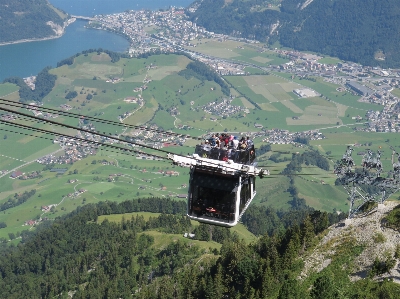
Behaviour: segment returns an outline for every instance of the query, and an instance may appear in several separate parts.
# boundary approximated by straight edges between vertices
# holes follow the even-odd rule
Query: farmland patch
[[[282,101],[283,106],[284,105],[292,111],[292,112],[297,113],[303,113],[303,110],[301,109],[297,106],[291,101]]]
[[[99,62],[105,62],[103,61],[110,62],[111,60],[111,59],[109,55],[105,53],[101,53],[100,55],[92,55],[91,57],[91,61],[97,62],[101,61]]]
[[[259,103],[258,105],[260,106],[262,110],[267,111],[279,111],[278,109],[271,104],[269,103]]]
[[[301,88],[301,85],[297,84],[298,83],[288,82],[283,82],[281,83],[280,84],[280,85],[285,92],[291,92],[295,89]]]
[[[264,64],[272,60],[270,59],[265,57],[257,56],[256,57],[252,57],[251,59],[257,62],[264,63]]]
[[[246,108],[250,109],[254,109],[255,107],[254,105],[245,98],[243,97],[240,98],[240,99],[242,103]]]

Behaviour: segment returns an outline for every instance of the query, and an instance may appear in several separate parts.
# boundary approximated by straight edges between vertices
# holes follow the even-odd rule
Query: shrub
[[[384,243],[386,241],[386,237],[381,233],[380,232],[376,232],[373,237],[374,242],[377,243]]]

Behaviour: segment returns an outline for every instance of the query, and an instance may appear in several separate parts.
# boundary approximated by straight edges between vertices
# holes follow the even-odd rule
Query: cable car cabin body
[[[208,170],[200,166],[194,166],[191,170],[188,197],[188,201],[187,214],[189,218],[201,222],[216,225],[231,227],[236,225],[256,194],[255,187],[255,177],[246,174],[240,175],[224,174]]]
[[[238,163],[233,160],[218,160],[210,158],[205,155],[200,156],[203,150],[198,146],[195,154],[191,157],[173,156],[174,163],[183,166],[191,166],[188,196],[187,215],[191,219],[204,223],[228,227],[232,227],[236,225],[256,194],[255,185],[255,177],[259,174],[260,170],[252,163],[255,157],[254,152],[250,153],[250,150],[245,153],[241,152],[235,155],[236,161],[245,163]]]

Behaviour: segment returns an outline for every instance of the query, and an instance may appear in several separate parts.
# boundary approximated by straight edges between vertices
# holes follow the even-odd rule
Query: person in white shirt
[[[232,141],[233,149],[236,150],[238,148],[239,140],[238,141],[236,136],[235,136]]]

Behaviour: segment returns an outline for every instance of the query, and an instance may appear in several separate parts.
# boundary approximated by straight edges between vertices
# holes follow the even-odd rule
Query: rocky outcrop
[[[382,261],[389,257],[393,258],[397,246],[400,246],[400,232],[386,227],[384,218],[391,210],[399,204],[398,202],[389,201],[365,215],[351,219],[351,221],[344,221],[329,228],[321,239],[319,243],[311,254],[304,258],[305,266],[301,276],[303,278],[313,271],[319,272],[331,263],[332,258],[344,242],[353,242],[354,246],[361,246],[365,249],[353,260],[351,280],[357,280],[366,277],[370,271],[375,260],[378,259]],[[394,268],[388,273],[377,276],[377,279],[390,278],[395,282],[400,283],[400,266],[399,259],[397,259]]]

